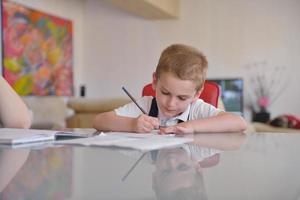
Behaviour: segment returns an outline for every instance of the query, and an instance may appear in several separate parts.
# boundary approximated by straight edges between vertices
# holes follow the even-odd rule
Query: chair
[[[207,168],[212,167],[218,164],[220,160],[220,153],[217,153],[212,156],[208,157],[203,160],[197,163],[203,168]]]
[[[218,102],[220,94],[220,89],[219,85],[214,82],[210,81],[205,81],[203,90],[199,97],[201,99],[207,103],[208,103],[216,107],[218,107]],[[152,83],[145,85],[142,91],[142,96],[155,96],[155,92],[152,87]]]

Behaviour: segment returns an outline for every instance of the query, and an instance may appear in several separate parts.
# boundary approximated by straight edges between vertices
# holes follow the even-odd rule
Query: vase
[[[259,112],[253,113],[252,117],[252,121],[257,122],[267,123],[270,119],[270,113],[266,111],[261,111]]]

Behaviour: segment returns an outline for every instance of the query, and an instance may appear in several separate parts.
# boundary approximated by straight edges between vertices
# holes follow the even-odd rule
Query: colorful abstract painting
[[[3,10],[2,14],[3,38],[3,73],[4,77],[17,92],[19,95],[29,95],[46,96],[50,95],[63,96],[73,96],[73,72],[72,68],[73,64],[72,39],[72,22],[67,20],[8,1],[4,1],[2,6]]]

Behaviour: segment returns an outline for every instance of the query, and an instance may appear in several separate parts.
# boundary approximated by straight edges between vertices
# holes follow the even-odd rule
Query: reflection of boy
[[[155,170],[152,175],[153,189],[159,200],[160,199],[207,199],[203,181],[203,177],[202,172],[204,168],[215,166],[219,161],[220,153],[223,151],[231,151],[239,149],[244,142],[246,137],[246,135],[242,133],[230,133],[226,134],[220,133],[201,134],[193,135],[194,142],[189,144],[185,144],[180,147],[170,149],[163,149],[152,151],[146,154],[146,156],[142,155],[142,158],[155,165]],[[141,158],[140,152],[126,151],[121,152],[127,155]],[[137,162],[141,160],[140,158]]]
[[[177,148],[175,149],[170,149],[160,150],[155,157],[155,161],[156,169],[153,173],[153,182],[152,186],[158,199],[164,199],[162,200],[171,199],[193,199],[198,200],[207,199],[207,196],[204,185],[202,172],[202,168],[199,161],[214,155],[219,151],[213,149],[201,148],[197,148],[196,153],[194,150],[183,148]],[[190,148],[190,144],[189,146],[184,146]],[[201,158],[199,157],[204,156]]]
[[[203,88],[204,82],[206,78],[207,65],[207,61],[204,55],[196,49],[190,46],[179,44],[168,46],[162,53],[160,59],[153,77],[152,85],[156,92],[156,98],[147,96],[136,100],[141,107],[148,112],[150,116],[143,114],[133,102],[113,111],[99,114],[95,117],[93,124],[96,129],[104,131],[117,131],[140,132],[150,132],[160,126],[167,126],[167,128],[161,128],[160,133],[185,133],[241,131],[246,128],[246,123],[240,116],[222,111],[198,98]]]

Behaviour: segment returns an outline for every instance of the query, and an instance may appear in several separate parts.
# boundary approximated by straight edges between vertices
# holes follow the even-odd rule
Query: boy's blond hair
[[[159,79],[162,73],[169,72],[173,74],[177,77],[182,80],[189,80],[193,81],[196,85],[196,91],[199,91],[202,87],[206,78],[206,73],[208,65],[206,58],[199,50],[191,46],[180,44],[174,44],[167,47],[162,53],[159,60],[156,70],[155,74],[157,79]]]

